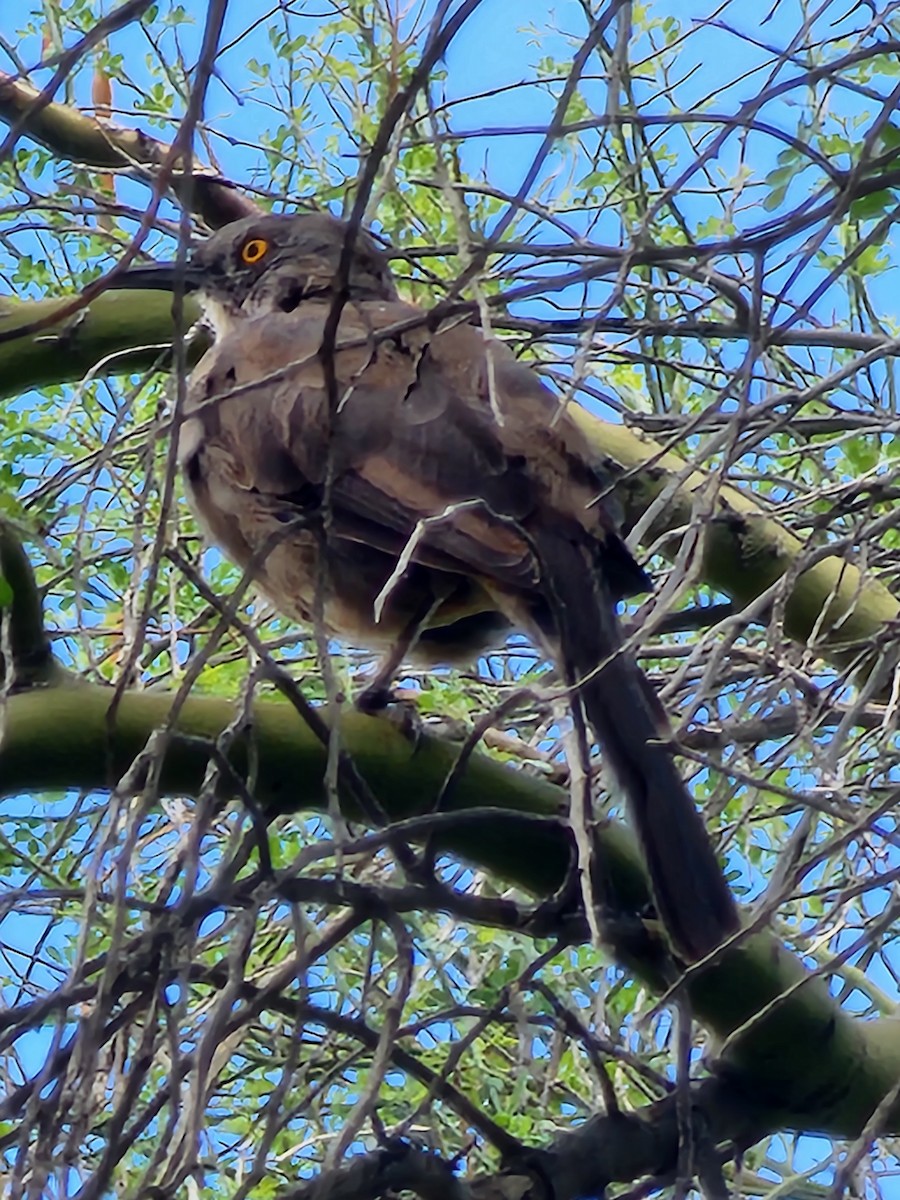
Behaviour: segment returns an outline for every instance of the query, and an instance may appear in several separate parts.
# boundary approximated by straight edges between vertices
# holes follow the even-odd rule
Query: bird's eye
[[[262,238],[253,238],[245,242],[240,251],[241,260],[246,264],[253,265],[262,260],[268,252],[270,245],[268,241]]]

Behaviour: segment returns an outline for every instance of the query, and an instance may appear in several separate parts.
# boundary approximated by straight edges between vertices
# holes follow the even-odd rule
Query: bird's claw
[[[425,726],[412,692],[408,689],[396,689],[378,684],[364,688],[355,698],[354,703],[357,710],[366,715],[381,717],[391,722],[413,746],[414,752],[418,749],[424,734]]]

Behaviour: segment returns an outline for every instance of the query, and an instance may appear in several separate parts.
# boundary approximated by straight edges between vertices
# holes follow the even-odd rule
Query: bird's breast
[[[431,588],[430,574],[416,567],[415,581],[404,580],[397,588],[379,623],[374,620],[377,600],[395,564],[391,557],[372,547],[339,537],[329,543],[327,569],[323,574],[320,558],[322,531],[315,519],[315,506],[307,513],[281,496],[245,486],[229,450],[188,420],[183,427],[178,450],[188,500],[206,536],[251,577],[281,613],[306,625],[314,625],[319,612],[327,631],[352,643],[382,650],[392,646],[420,603],[423,587]],[[470,659],[480,636],[484,645],[495,643],[503,618],[491,622],[484,598],[461,577],[450,585],[462,593],[453,598],[463,620],[458,637],[451,631],[424,639],[418,656],[428,662],[455,656]],[[444,590],[443,576],[437,594]]]

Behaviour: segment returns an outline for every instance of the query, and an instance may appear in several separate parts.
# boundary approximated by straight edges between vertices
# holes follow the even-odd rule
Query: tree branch
[[[0,397],[17,395],[33,387],[83,380],[87,375],[100,376],[136,373],[170,363],[170,349],[174,333],[171,296],[153,292],[109,291],[98,297],[74,318],[39,334],[25,333],[20,338],[0,343]],[[68,304],[67,298],[20,303],[4,296],[0,302],[0,333],[27,328]],[[183,300],[185,323],[197,320],[200,314],[196,301],[188,295]],[[207,345],[203,337],[193,340],[189,348],[189,361],[196,361]]]
[[[20,135],[34,122],[39,122],[41,114],[50,105],[53,96],[86,53],[110,34],[139,19],[150,5],[151,0],[128,0],[124,4],[105,17],[95,22],[76,44],[62,51],[54,57],[55,72],[47,86],[39,93],[30,88],[31,98],[21,109],[17,120],[11,123],[10,131],[0,144],[0,162],[11,154]]]
[[[60,159],[91,167],[124,171],[151,183],[155,170],[163,165],[171,147],[140,130],[132,130],[99,120],[68,106],[52,102],[37,106],[42,94],[23,81],[0,72],[0,120],[25,133]],[[216,228],[240,218],[259,214],[262,210],[238,187],[209,168],[193,165],[190,181],[176,171],[172,174],[172,186],[211,227]]]
[[[671,558],[677,554],[684,531],[695,523],[695,505],[703,512],[711,505],[711,519],[703,521],[700,575],[704,582],[733,599],[737,611],[752,604],[797,567],[808,552],[807,545],[766,512],[752,496],[727,483],[714,488],[711,475],[691,468],[683,458],[635,430],[602,421],[574,403],[569,409],[594,447],[626,473],[615,489],[624,507],[626,529],[641,524],[653,505],[655,514],[648,528],[642,528],[641,543],[652,544],[663,539],[660,549]],[[871,640],[900,616],[900,602],[875,577],[865,576],[850,561],[822,547],[821,556],[792,580],[784,605],[785,635],[804,646],[810,644],[824,660],[842,669],[860,668],[868,650],[869,670],[872,664]]]
[[[695,1017],[727,1043],[722,1062],[745,1093],[778,1110],[782,1124],[853,1136],[900,1076],[900,1038],[894,1021],[855,1021],[834,1002],[822,977],[813,977],[770,933],[745,936],[690,973],[687,984]],[[75,689],[43,688],[7,697],[0,754],[0,795],[68,789],[111,789],[142,752],[153,731],[166,727],[174,695],[151,692],[125,692],[109,729],[112,689],[87,683]],[[427,825],[434,845],[539,896],[554,897],[566,879],[572,849],[569,831],[557,815],[567,810],[566,791],[474,753],[452,792],[448,810],[458,818]],[[326,811],[327,749],[289,704],[260,700],[253,709],[252,737],[236,742],[230,760],[242,779],[255,762],[254,796],[265,812]],[[392,822],[434,813],[434,807],[460,747],[425,736],[415,747],[391,722],[348,712],[342,715],[341,741]],[[158,777],[161,793],[198,795],[212,747],[236,715],[233,702],[205,696],[190,696],[183,704]],[[650,900],[636,847],[624,826],[613,822],[597,829],[594,854],[606,885],[622,914],[645,912]],[[658,991],[663,987],[664,944],[644,921],[610,922],[613,952]],[[900,1130],[900,1104],[891,1111],[888,1129]],[[349,820],[362,818],[353,808],[344,808]]]

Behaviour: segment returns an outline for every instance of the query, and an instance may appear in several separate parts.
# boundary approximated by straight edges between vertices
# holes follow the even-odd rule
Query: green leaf
[[[824,154],[831,156],[837,156],[841,154],[851,154],[852,148],[850,141],[846,138],[837,134],[824,136],[819,139],[819,147]]]
[[[894,195],[890,190],[882,190],[860,198],[851,203],[849,211],[850,217],[855,220],[862,220],[880,217],[897,202]]]
[[[767,211],[772,211],[780,206],[785,198],[788,184],[784,184],[775,188],[767,194],[763,201],[763,208]]]

